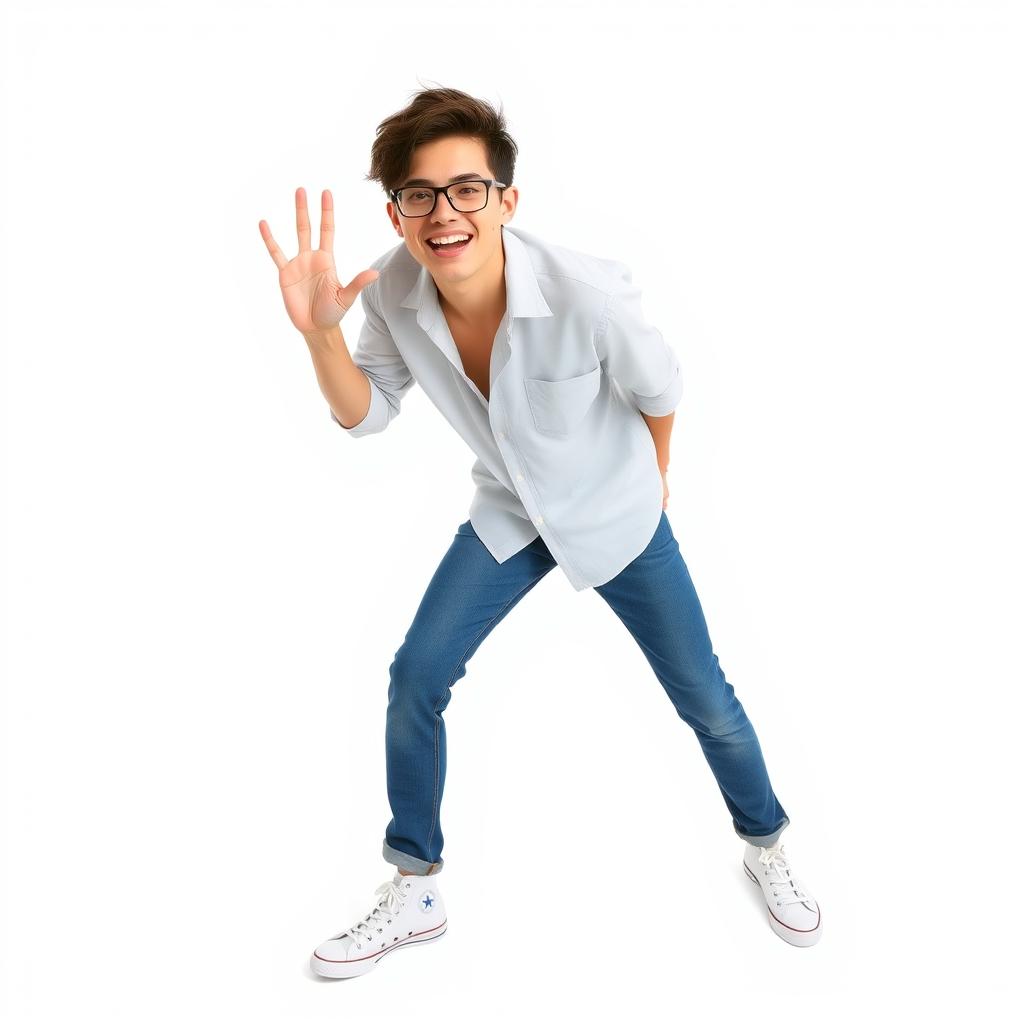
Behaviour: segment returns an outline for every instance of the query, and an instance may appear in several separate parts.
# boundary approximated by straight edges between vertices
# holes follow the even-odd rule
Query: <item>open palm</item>
[[[260,232],[279,271],[279,281],[287,313],[297,329],[303,333],[325,330],[338,324],[352,306],[360,291],[379,276],[378,272],[370,269],[360,272],[344,287],[338,282],[333,253],[334,228],[333,201],[329,190],[323,190],[319,248],[312,251],[310,244],[310,225],[304,188],[296,189],[296,225],[300,251],[292,260],[287,260],[275,241],[265,220],[259,222]]]

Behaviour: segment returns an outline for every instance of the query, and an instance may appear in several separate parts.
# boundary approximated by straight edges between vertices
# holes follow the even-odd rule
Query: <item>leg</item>
[[[446,732],[442,714],[450,699],[452,685],[466,674],[466,663],[497,624],[557,564],[540,537],[499,565],[467,522],[462,524],[426,589],[411,626],[390,667],[386,732],[387,791],[393,816],[385,831],[383,858],[400,869],[421,875],[441,871],[443,838],[439,815],[446,770]]]
[[[755,731],[713,651],[703,611],[665,512],[648,547],[612,580],[595,588],[618,616],[640,646],[680,716],[693,729],[732,817],[735,832],[754,846],[771,846],[790,821],[773,791]]]

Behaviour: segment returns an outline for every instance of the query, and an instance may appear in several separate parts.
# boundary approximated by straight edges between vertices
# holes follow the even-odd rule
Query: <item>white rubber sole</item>
[[[817,926],[813,929],[807,930],[794,929],[779,921],[771,911],[770,905],[768,911],[769,923],[775,934],[792,945],[803,947],[813,946],[820,939],[822,918],[819,907]],[[759,881],[744,861],[743,866],[748,878],[756,885],[763,896],[764,892]]]
[[[443,922],[433,929],[414,934],[384,949],[354,960],[334,961],[324,959],[313,953],[310,964],[312,970],[321,976],[333,978],[349,978],[362,975],[370,971],[389,953],[397,949],[422,945],[438,941],[447,931],[447,917]]]

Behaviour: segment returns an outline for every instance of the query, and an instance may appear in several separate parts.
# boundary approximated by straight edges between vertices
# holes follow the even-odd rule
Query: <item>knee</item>
[[[390,707],[405,705],[428,706],[432,709],[442,710],[450,698],[450,685],[465,674],[464,664],[454,665],[451,657],[434,645],[406,641],[397,651],[389,669],[390,682],[388,695]]]
[[[742,705],[734,695],[729,694],[709,703],[701,709],[700,718],[702,731],[708,736],[722,740],[727,740],[746,730],[748,726],[748,720]]]
[[[707,736],[722,739],[727,739],[745,728],[747,724],[745,711],[732,686],[717,667],[708,675],[706,684],[700,690],[701,698],[693,709],[693,714],[697,722],[696,728]]]

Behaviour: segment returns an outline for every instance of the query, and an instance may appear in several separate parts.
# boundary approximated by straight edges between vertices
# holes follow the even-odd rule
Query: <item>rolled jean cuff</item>
[[[783,831],[790,823],[789,817],[785,817],[782,825],[771,834],[762,836],[753,836],[744,834],[734,825],[734,830],[739,836],[752,845],[762,847],[768,847],[774,845]]]
[[[441,857],[438,862],[434,863],[417,858],[390,847],[385,839],[382,852],[384,859],[398,868],[419,875],[437,875],[443,868],[444,861]]]

